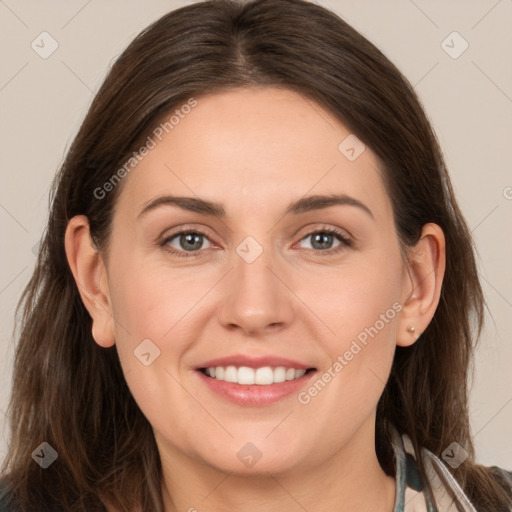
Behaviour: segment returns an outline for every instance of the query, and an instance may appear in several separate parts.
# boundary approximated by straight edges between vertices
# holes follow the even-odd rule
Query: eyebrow
[[[149,212],[163,206],[176,206],[184,210],[210,216],[225,217],[226,213],[222,204],[198,198],[179,196],[166,195],[160,196],[148,202],[136,218],[140,218]],[[338,205],[344,205],[353,206],[361,209],[373,219],[375,218],[371,210],[363,203],[359,200],[350,196],[343,194],[332,194],[330,195],[314,195],[302,198],[290,204],[286,209],[284,215],[290,214],[297,215]]]

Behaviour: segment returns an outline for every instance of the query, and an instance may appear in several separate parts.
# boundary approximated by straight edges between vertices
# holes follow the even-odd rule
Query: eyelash
[[[348,247],[352,247],[352,241],[345,236],[341,231],[335,228],[322,228],[313,231],[307,234],[299,240],[301,241],[311,236],[319,233],[335,235],[342,244],[338,247],[325,250],[311,249],[313,251],[318,254],[322,254],[328,256],[339,252]],[[202,250],[194,251],[178,251],[166,245],[172,240],[178,236],[190,234],[197,234],[206,238],[209,240],[208,236],[200,230],[194,229],[189,229],[187,230],[179,231],[165,238],[160,244],[163,249],[167,252],[178,257],[197,257],[201,255]]]

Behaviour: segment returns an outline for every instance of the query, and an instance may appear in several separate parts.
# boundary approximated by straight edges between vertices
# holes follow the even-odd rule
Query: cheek
[[[204,292],[203,288],[186,272],[182,272],[179,280],[171,273],[149,268],[135,262],[131,263],[125,260],[112,273],[112,282],[117,283],[111,290],[112,303],[115,317],[116,347],[127,384],[136,403],[155,429],[164,431],[169,428],[172,433],[168,437],[174,439],[185,439],[188,435],[187,426],[201,415],[201,408],[182,390],[179,364],[194,338],[190,331],[190,320],[195,312],[193,307]],[[180,410],[178,418],[168,412]]]
[[[215,283],[215,275],[210,282],[207,275],[199,281],[195,272],[187,268],[173,269],[160,262],[155,264],[135,256],[132,260],[125,258],[111,272],[111,279],[115,286],[111,290],[112,304],[116,321],[116,341],[134,343],[140,342],[143,338],[152,338],[157,345],[167,346],[170,338],[175,338],[175,333],[180,330],[182,320],[193,315],[206,289]],[[176,346],[176,338],[172,346]]]
[[[325,326],[327,335],[321,341],[327,344],[327,351],[331,357],[346,349],[351,340],[358,338],[363,342],[370,329],[373,338],[393,337],[395,324],[401,307],[400,302],[402,283],[402,267],[400,257],[391,253],[380,255],[376,252],[349,265],[334,267],[308,275],[303,280],[301,289],[298,294],[311,308]]]
[[[338,411],[341,416],[348,411],[359,411],[362,416],[369,413],[376,405],[388,378],[396,345],[396,335],[397,321],[401,310],[402,264],[399,254],[391,248],[387,253],[371,254],[363,262],[329,271],[329,276],[311,276],[305,283],[301,295],[306,303],[313,304],[324,326],[326,334],[321,338],[320,349],[325,352],[329,360],[318,376],[326,385],[320,383],[303,396],[303,403],[313,398],[320,408],[322,403],[326,410]]]
[[[145,415],[156,425],[162,420],[162,409],[164,405],[171,410],[182,410],[181,417],[200,413],[194,402],[188,403],[186,394],[178,383],[183,378],[182,369],[184,356],[201,333],[204,323],[195,320],[202,310],[201,300],[219,279],[214,270],[198,279],[197,273],[186,268],[173,269],[161,264],[151,264],[135,258],[131,260],[127,258],[118,260],[119,264],[112,268],[110,275],[113,285],[110,289],[115,320],[115,333],[116,347],[127,383],[134,398]]]

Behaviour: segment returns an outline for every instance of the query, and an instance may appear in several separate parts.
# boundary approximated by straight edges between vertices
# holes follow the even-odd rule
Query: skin
[[[350,132],[325,109],[293,91],[274,88],[244,88],[197,98],[199,103],[124,179],[114,218],[108,256],[93,249],[86,216],[78,216],[69,221],[65,241],[69,264],[93,322],[93,337],[101,347],[116,345],[127,383],[136,401],[152,425],[163,466],[162,488],[166,510],[235,510],[253,512],[278,508],[288,511],[393,511],[396,482],[380,468],[374,449],[376,407],[389,374],[396,345],[410,346],[433,318],[439,299],[445,264],[444,236],[438,225],[426,224],[418,244],[408,250],[408,262],[403,259],[393,221],[391,202],[384,187],[377,157],[368,147],[355,161],[349,161],[337,148]],[[307,405],[298,403],[296,394],[265,407],[243,407],[215,395],[199,380],[195,368],[205,360],[234,354],[277,355],[308,363],[322,375],[366,327],[372,326],[396,302],[402,309]],[[163,206],[137,218],[144,206],[155,197],[167,194],[198,197],[222,203],[226,218],[184,211],[174,206]],[[374,216],[355,206],[340,205],[296,215],[283,215],[288,204],[306,195],[344,193],[364,203]],[[158,244],[160,240],[188,227],[205,233],[198,257],[175,257]],[[331,246],[342,250],[327,256],[309,234],[336,226],[354,242],[349,248],[333,237]],[[162,351],[150,366],[143,366],[132,351],[147,337]],[[247,236],[252,236],[264,250],[254,262],[248,264],[235,250]],[[242,464],[236,454],[249,440],[263,454],[251,469]],[[186,253],[179,236],[167,244]]]

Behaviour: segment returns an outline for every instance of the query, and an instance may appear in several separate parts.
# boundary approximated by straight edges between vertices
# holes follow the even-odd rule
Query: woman
[[[33,276],[20,302],[23,310],[10,407],[12,439],[3,469],[5,510],[141,511],[216,510],[423,510],[512,511],[512,473],[476,464],[469,428],[466,377],[482,319],[483,302],[469,230],[457,206],[436,138],[409,83],[378,49],[330,11],[302,0],[258,0],[245,3],[217,0],[194,4],[167,14],[139,35],[117,60],[92,105],[56,179],[48,227]],[[476,334],[469,326],[476,317]]]

